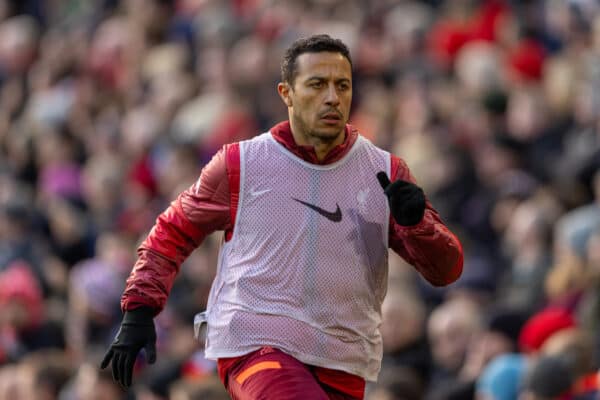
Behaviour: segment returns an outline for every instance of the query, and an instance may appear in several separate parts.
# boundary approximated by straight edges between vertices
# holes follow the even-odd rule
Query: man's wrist
[[[152,324],[155,313],[154,309],[146,306],[142,306],[134,309],[125,311],[123,319],[123,323],[144,324]]]

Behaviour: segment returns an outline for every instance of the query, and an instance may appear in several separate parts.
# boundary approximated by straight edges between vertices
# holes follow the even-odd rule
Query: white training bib
[[[276,347],[308,364],[347,371],[369,380],[376,380],[382,356],[382,346],[379,328],[381,321],[381,305],[387,288],[389,207],[375,174],[381,170],[390,175],[390,155],[360,136],[346,155],[337,162],[326,165],[315,165],[300,159],[274,140],[270,132],[240,143],[240,194],[234,232],[230,241],[223,244],[220,252],[217,276],[211,289],[206,316],[207,323],[206,357],[213,358],[240,356],[264,346]]]

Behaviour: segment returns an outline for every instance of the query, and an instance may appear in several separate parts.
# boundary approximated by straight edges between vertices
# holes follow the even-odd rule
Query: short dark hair
[[[297,65],[296,60],[302,53],[329,52],[340,53],[347,59],[352,67],[352,61],[348,47],[340,39],[335,39],[326,34],[319,34],[304,38],[298,39],[287,49],[282,61],[281,68],[281,80],[293,85],[297,71]]]

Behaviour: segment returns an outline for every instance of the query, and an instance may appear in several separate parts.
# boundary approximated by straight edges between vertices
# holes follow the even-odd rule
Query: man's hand
[[[156,361],[156,334],[153,319],[153,310],[146,307],[142,307],[131,311],[126,311],[119,330],[114,340],[106,354],[101,364],[101,368],[104,369],[112,359],[112,374],[115,381],[125,388],[131,386],[132,380],[132,374],[135,361],[140,350],[145,348],[147,358],[150,365]]]
[[[424,192],[420,187],[410,182],[402,180],[397,180],[391,183],[386,173],[382,171],[376,174],[379,182],[388,198],[391,213],[397,223],[403,226],[410,226],[415,225],[420,222],[424,214],[426,204]]]

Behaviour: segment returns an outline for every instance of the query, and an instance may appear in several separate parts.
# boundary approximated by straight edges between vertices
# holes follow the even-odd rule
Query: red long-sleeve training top
[[[182,192],[158,218],[150,233],[138,249],[138,258],[128,279],[121,301],[122,310],[131,310],[141,306],[149,306],[159,313],[163,308],[181,264],[196,247],[200,245],[206,236],[217,230],[224,230],[226,241],[231,238],[235,225],[240,179],[240,161],[239,144],[233,143],[224,146],[203,169],[197,182],[188,189]],[[400,226],[390,216],[389,233],[389,247],[417,269],[423,277],[433,285],[442,286],[453,282],[461,275],[463,264],[463,254],[460,241],[443,223],[428,200],[424,219],[416,225],[408,227]],[[272,128],[271,132],[275,139],[289,150],[306,161],[316,164],[329,164],[338,160],[348,152],[357,138],[358,132],[348,124],[344,142],[331,150],[323,160],[319,162],[313,147],[296,145],[291,132],[289,122],[285,121]],[[405,162],[392,154],[391,161],[391,182],[400,179],[415,182]]]

